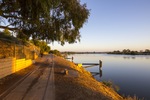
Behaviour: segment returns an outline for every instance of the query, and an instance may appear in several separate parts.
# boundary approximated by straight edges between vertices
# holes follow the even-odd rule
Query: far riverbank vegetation
[[[150,50],[148,49],[143,50],[145,51],[142,50],[138,51],[134,51],[127,49],[123,49],[125,50],[119,51],[119,50],[111,52],[106,53],[109,54],[119,54],[132,55],[150,55]]]
[[[90,52],[76,52],[70,51],[62,52],[60,53],[68,55],[73,54],[118,54],[131,55],[150,55],[150,49],[148,49],[137,51],[132,50],[128,49],[123,49],[122,51],[118,50],[117,50],[110,52],[94,52],[96,51]]]

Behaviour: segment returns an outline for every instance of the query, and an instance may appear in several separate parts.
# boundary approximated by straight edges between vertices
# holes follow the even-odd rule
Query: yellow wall
[[[0,78],[2,78],[6,76],[16,72],[29,66],[32,64],[32,60],[30,59],[27,60],[23,59],[17,59],[17,60],[14,58],[6,58],[4,59],[0,59]]]
[[[25,61],[26,67],[30,66],[32,64],[32,60],[30,59],[31,60],[27,60]]]
[[[4,77],[8,75],[12,74],[13,71],[12,70],[13,65],[12,67],[14,61],[13,60],[15,59],[9,58],[5,59],[0,59],[0,78]]]

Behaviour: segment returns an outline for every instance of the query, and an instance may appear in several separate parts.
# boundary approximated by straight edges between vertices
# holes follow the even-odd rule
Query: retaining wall
[[[6,76],[16,72],[29,66],[32,64],[32,60],[30,59],[27,60],[23,59],[17,59],[17,60],[14,58],[7,58],[3,59],[0,59],[0,79]]]

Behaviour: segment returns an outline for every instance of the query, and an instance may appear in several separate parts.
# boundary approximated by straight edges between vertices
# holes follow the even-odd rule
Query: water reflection
[[[134,59],[139,58],[150,59],[150,56],[148,55],[137,55],[133,56],[129,55],[123,56],[124,59]]]
[[[150,100],[150,94],[149,96],[150,90],[150,77],[149,79],[150,73],[150,55],[117,55],[99,54],[87,54],[81,55],[74,55],[74,62],[77,63],[84,63],[82,62],[89,63],[99,63],[99,59],[103,61],[103,66],[101,70],[99,67],[99,65],[91,67],[86,68],[88,71],[93,72],[94,77],[98,80],[100,81],[107,80],[111,80],[115,82],[120,88],[120,89],[119,93],[122,94],[128,95],[132,95],[136,94],[136,96],[140,98],[144,97],[145,99],[146,100]]]
[[[122,57],[125,59],[130,59],[130,57],[126,56]]]
[[[99,69],[100,79],[102,76],[102,69],[101,68]]]
[[[122,58],[127,59],[136,59],[136,57],[134,56],[129,57],[131,56],[125,56]]]
[[[102,69],[103,68],[99,67],[99,72],[91,72],[93,76],[95,76],[99,75],[100,79],[102,77],[103,71],[102,73]],[[94,66],[90,66],[91,67],[95,67]],[[86,67],[87,69],[89,66],[87,68],[87,66]],[[84,68],[85,68],[85,67],[84,67]]]

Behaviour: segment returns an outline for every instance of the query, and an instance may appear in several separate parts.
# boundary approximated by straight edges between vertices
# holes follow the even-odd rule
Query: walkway
[[[15,87],[14,89],[10,90],[9,90],[7,94],[5,94],[6,96],[2,99],[5,100],[55,100],[55,93],[54,76],[54,68],[53,55],[48,55],[50,56],[45,56],[43,57],[41,62],[37,64],[37,69],[35,70],[31,73],[23,80],[22,81],[21,83],[16,86]]]

